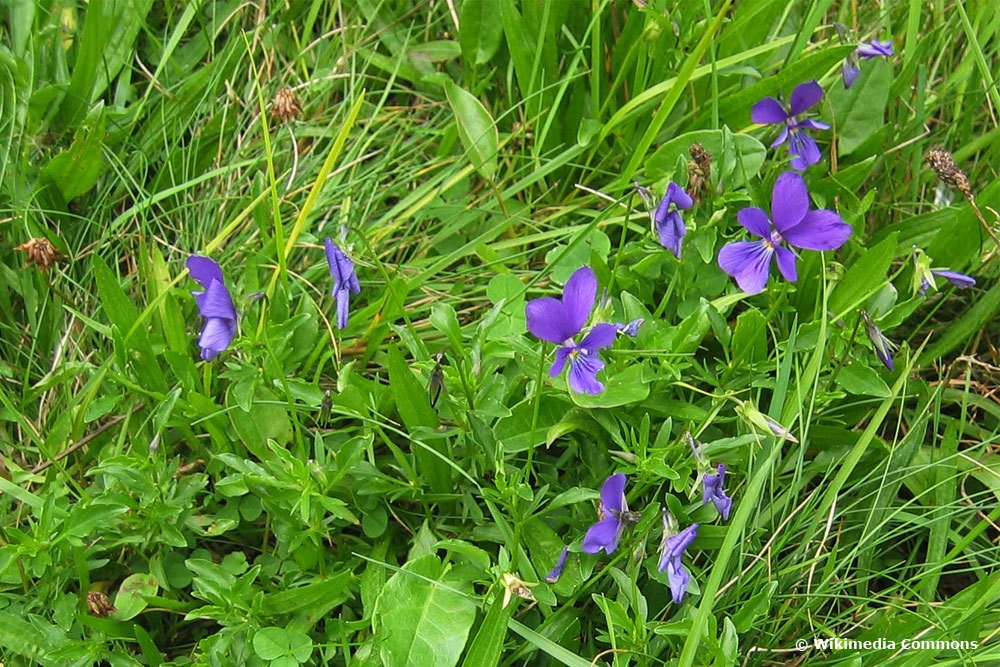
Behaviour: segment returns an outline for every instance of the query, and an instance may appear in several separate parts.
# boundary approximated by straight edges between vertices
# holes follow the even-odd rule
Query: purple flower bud
[[[557,583],[562,574],[566,564],[569,550],[568,547],[564,547],[561,552],[552,570],[545,576],[545,581],[551,584]]]
[[[866,44],[861,44],[857,49],[855,53],[861,58],[867,60],[876,57],[890,57],[895,55],[892,46],[891,40],[883,42],[876,39]]]
[[[862,316],[864,320],[866,333],[878,358],[890,371],[894,370],[894,365],[893,350],[895,346],[881,331],[872,319],[867,311],[862,311]]]
[[[717,473],[706,475],[703,479],[703,505],[711,501],[714,505],[724,521],[728,520],[732,504],[732,499],[726,495],[723,487],[726,473],[726,469],[725,465],[720,463],[717,467]]]
[[[635,337],[638,335],[638,331],[644,320],[643,318],[639,318],[626,323],[617,323],[614,325],[618,334],[622,335],[626,335],[630,337]]]
[[[861,71],[859,66],[852,56],[845,60],[842,66],[842,75],[845,88],[850,88],[855,82],[860,75]]]
[[[672,252],[679,260],[682,252],[683,238],[687,231],[680,212],[682,210],[690,209],[693,205],[693,200],[677,183],[671,182],[668,186],[666,193],[653,215],[653,220],[658,236],[660,244]]]
[[[336,300],[337,308],[337,325],[339,329],[344,329],[348,324],[350,294],[357,295],[360,291],[360,285],[351,260],[330,238],[325,238],[324,243],[330,272],[334,282],[332,293]]]
[[[947,269],[931,269],[931,273],[935,276],[945,279],[958,288],[964,288],[976,286],[976,280],[974,277]]]
[[[682,559],[683,553],[696,537],[699,524],[692,524],[679,533],[674,534],[673,521],[669,514],[664,512],[664,535],[661,545],[660,560],[658,570],[667,574],[669,585],[674,603],[681,604],[691,577],[683,564]]]

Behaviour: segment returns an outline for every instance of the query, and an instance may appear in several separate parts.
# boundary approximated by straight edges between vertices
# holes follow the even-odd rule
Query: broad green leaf
[[[858,308],[881,289],[888,277],[887,272],[896,253],[896,234],[892,234],[880,243],[867,249],[859,258],[855,260],[835,288],[829,299],[829,309],[836,317],[843,317],[851,310]]]
[[[432,308],[430,318],[431,323],[435,329],[446,335],[450,345],[456,354],[460,353],[463,349],[463,345],[461,327],[454,309],[449,303],[436,303]]]
[[[890,389],[876,371],[860,363],[852,363],[842,368],[836,378],[836,384],[851,394],[884,398],[890,395]]]
[[[105,130],[105,117],[103,104],[99,104],[87,117],[83,124],[77,129],[71,146],[51,159],[42,171],[42,175],[53,183],[59,191],[65,201],[69,202],[91,190],[96,184],[104,168],[103,146]]]
[[[649,394],[649,385],[643,381],[643,370],[641,365],[637,364],[630,366],[625,370],[609,378],[598,376],[598,380],[602,381],[605,386],[605,391],[597,395],[581,394],[570,390],[570,396],[575,404],[587,408],[608,408],[637,403],[643,401]]]
[[[773,595],[778,586],[777,582],[769,582],[761,589],[748,598],[744,604],[737,610],[732,619],[737,631],[743,633],[749,631],[756,619],[767,612],[770,608]]]
[[[416,62],[425,63],[433,63],[446,61],[460,56],[462,52],[458,43],[450,40],[438,40],[436,41],[430,41],[410,48],[408,52],[409,57]]]
[[[475,619],[476,605],[470,596],[472,584],[454,577],[435,555],[430,554],[407,563],[387,581],[378,598],[372,622],[383,663],[389,665],[419,665],[423,667],[451,667],[457,664]]]
[[[767,341],[767,323],[760,311],[754,309],[745,311],[738,316],[736,326],[732,336],[731,345],[733,361],[738,362],[752,363],[766,358],[768,350]]]
[[[750,135],[730,133],[729,138],[732,142],[728,152],[731,163],[724,166],[722,159],[726,157],[725,144],[725,131],[721,130],[700,130],[686,133],[669,140],[657,149],[648,159],[645,166],[646,177],[651,181],[657,181],[672,173],[679,160],[690,160],[690,148],[693,143],[700,143],[713,157],[713,166],[728,167],[719,173],[726,174],[725,182],[728,187],[739,187],[758,174],[766,158],[766,146]],[[713,173],[713,187],[721,174]]]
[[[388,364],[389,378],[398,411],[401,419],[408,429],[412,430],[419,427],[427,427],[434,428],[437,424],[437,416],[430,404],[426,387],[418,381],[397,346],[389,345],[388,350]]]
[[[499,148],[499,139],[496,126],[488,111],[476,97],[458,86],[449,80],[445,86],[446,95],[455,117],[460,138],[465,149],[466,154],[479,174],[490,181],[496,173]]]
[[[881,58],[874,61],[862,64],[863,73],[851,88],[845,89],[841,86],[834,85],[829,94],[830,101],[837,124],[837,147],[840,156],[848,156],[884,126],[884,111],[889,99],[889,90],[892,77],[891,66]]]
[[[152,574],[133,574],[123,581],[114,600],[114,605],[117,610],[113,617],[122,620],[127,620],[133,618],[145,609],[148,605],[147,598],[156,595],[159,589],[158,582]]]
[[[470,64],[479,65],[487,63],[497,51],[503,35],[503,24],[500,18],[500,7],[497,0],[463,0],[461,6],[459,39],[463,56]]]
[[[265,660],[275,660],[284,656],[290,652],[290,645],[284,628],[270,626],[259,629],[254,635],[252,643],[257,656]]]
[[[53,649],[52,640],[56,635],[50,632],[44,634],[41,630],[19,616],[0,610],[0,645],[5,651],[4,656],[9,658],[16,654],[43,665],[56,664],[46,655]]]

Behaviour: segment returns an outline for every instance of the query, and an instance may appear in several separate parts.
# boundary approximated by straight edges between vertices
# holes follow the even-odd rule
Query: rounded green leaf
[[[158,591],[158,583],[155,577],[149,574],[133,574],[122,582],[115,599],[114,604],[117,611],[113,616],[120,620],[127,620],[136,616],[148,606],[147,597],[155,596]]]
[[[261,658],[265,660],[275,660],[283,656],[290,654],[291,649],[288,637],[285,629],[273,626],[269,626],[261,629],[254,635],[252,643],[255,653]]]

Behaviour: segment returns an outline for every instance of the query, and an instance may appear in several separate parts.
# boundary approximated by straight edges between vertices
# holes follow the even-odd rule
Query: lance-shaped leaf
[[[499,147],[499,139],[495,123],[487,110],[477,98],[449,80],[445,86],[446,95],[456,119],[459,136],[470,160],[479,174],[487,179],[492,179],[496,172]]]

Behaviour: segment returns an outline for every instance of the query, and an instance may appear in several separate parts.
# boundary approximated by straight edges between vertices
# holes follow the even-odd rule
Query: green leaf
[[[499,20],[500,12],[500,6],[497,0],[463,0],[461,6],[459,39],[463,56],[469,62],[475,65],[481,65],[487,63],[496,53],[503,35],[503,22]]]
[[[497,595],[486,616],[469,647],[462,663],[463,667],[494,667],[499,664],[502,652],[503,644],[507,634],[507,623],[515,606],[511,605],[504,608],[502,595]]]
[[[290,653],[290,643],[284,628],[270,626],[262,628],[255,633],[252,642],[254,650],[257,656],[265,660],[275,660],[285,656]]]
[[[635,363],[622,372],[610,378],[599,378],[605,385],[605,391],[597,395],[581,394],[570,390],[570,396],[575,404],[587,408],[608,408],[637,403],[643,401],[649,394],[649,385],[643,381],[643,370],[641,365]]]
[[[445,334],[449,342],[456,354],[461,353],[463,346],[461,328],[455,310],[450,304],[444,303],[436,303],[432,308],[430,319],[431,324],[437,330]]]
[[[456,119],[459,136],[465,148],[466,154],[479,174],[490,181],[496,173],[499,148],[499,140],[496,126],[488,111],[476,97],[449,80],[445,85],[446,96]]]
[[[686,133],[671,139],[658,148],[648,159],[645,166],[646,177],[652,181],[656,181],[672,173],[679,159],[690,159],[689,151],[692,144],[699,143],[711,154],[719,173],[713,168],[713,179],[718,179],[721,174],[725,176],[724,180],[728,188],[739,187],[758,174],[766,158],[766,147],[758,140],[746,134],[734,134],[721,130],[700,130]],[[732,143],[727,144],[726,138]]]
[[[429,398],[425,387],[417,380],[397,346],[388,346],[388,364],[389,378],[399,415],[406,427],[410,430],[420,427],[427,427],[432,428],[437,426],[437,416],[430,404]]]
[[[48,652],[52,647],[52,633],[45,634],[39,629],[19,616],[5,611],[0,611],[0,646],[4,648],[6,658],[15,653],[41,665],[56,664],[47,657]]]
[[[145,609],[148,605],[147,598],[155,596],[159,589],[158,582],[152,574],[133,574],[125,579],[122,583],[115,598],[114,605],[117,610],[113,617],[122,620],[127,620],[133,618]]]
[[[456,58],[462,54],[461,48],[458,43],[450,40],[437,40],[427,42],[413,47],[409,49],[408,54],[411,60],[420,63],[431,63],[442,62]]]
[[[863,73],[857,82],[849,89],[845,89],[841,86],[833,86],[829,96],[834,116],[837,120],[837,142],[838,154],[843,157],[850,154],[863,144],[884,126],[884,113],[889,97],[889,91],[892,80],[891,66],[881,58],[862,65]]]
[[[842,368],[836,378],[836,384],[851,394],[884,398],[890,395],[890,389],[874,370],[860,363],[853,363]]]
[[[738,633],[744,633],[749,631],[755,620],[770,609],[773,595],[778,586],[777,582],[768,582],[763,588],[755,593],[737,610],[732,619]]]
[[[103,144],[105,131],[105,117],[103,105],[99,104],[89,115],[76,132],[72,144],[66,149],[51,159],[42,171],[42,175],[53,183],[67,202],[71,201],[91,190],[96,184],[104,168]]]
[[[849,268],[832,293],[829,300],[829,310],[837,317],[843,317],[850,311],[859,307],[870,297],[880,291],[887,280],[887,272],[895,255],[898,235],[894,233],[878,244],[866,250]]]
[[[456,579],[437,557],[431,554],[407,563],[387,581],[378,598],[373,619],[373,624],[383,664],[394,665],[410,664],[425,667],[450,667],[457,664],[475,619],[476,605],[470,596],[471,586],[469,582]]]
[[[352,575],[348,570],[336,574],[325,580],[269,594],[264,596],[264,607],[269,613],[277,615],[290,614],[305,610],[314,611],[319,607],[331,602],[336,603],[341,597],[343,592],[352,579]]]
[[[757,310],[747,310],[738,316],[731,343],[733,361],[751,363],[765,359],[767,355],[767,324],[763,315]]]

